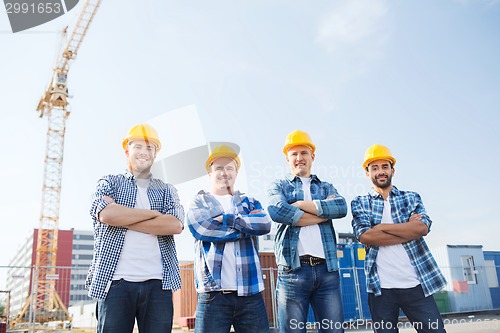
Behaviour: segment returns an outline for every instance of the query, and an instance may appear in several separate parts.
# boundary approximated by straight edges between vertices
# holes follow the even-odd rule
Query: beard
[[[392,176],[388,174],[386,176],[386,180],[382,182],[379,182],[377,178],[378,177],[373,177],[372,180],[373,184],[378,187],[382,189],[388,188],[391,184],[392,182]]]

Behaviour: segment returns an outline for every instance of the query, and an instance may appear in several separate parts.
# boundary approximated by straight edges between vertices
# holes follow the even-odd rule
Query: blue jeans
[[[172,328],[173,309],[172,296],[171,290],[162,290],[162,284],[161,280],[150,280],[142,282],[129,282],[122,279],[121,280],[113,281],[105,300],[99,300],[97,303],[97,315],[98,319],[97,330],[98,333],[132,333],[136,319],[139,332],[148,333],[162,333],[171,332]]]
[[[278,318],[281,333],[305,333],[308,328],[316,328],[320,332],[344,332],[342,326],[344,318],[343,313],[343,307],[341,298],[340,279],[338,271],[328,272],[326,263],[313,266],[302,264],[300,268],[292,271],[289,267],[280,265],[278,269],[277,295],[278,303]],[[307,324],[307,320],[309,305],[310,304],[313,310],[315,318],[314,323]]]
[[[198,298],[195,327],[195,333],[229,333],[232,324],[236,333],[265,333],[269,332],[269,324],[265,304],[261,293],[248,296],[237,296],[236,292],[225,293],[218,291],[198,294]]]
[[[403,311],[417,332],[422,333],[445,333],[443,321],[434,299],[432,296],[425,297],[421,285],[415,287],[404,289],[382,289],[382,296],[375,297],[373,293],[369,293],[368,300],[370,311],[372,316],[374,332],[379,333],[395,333],[399,332],[398,325],[399,309]]]

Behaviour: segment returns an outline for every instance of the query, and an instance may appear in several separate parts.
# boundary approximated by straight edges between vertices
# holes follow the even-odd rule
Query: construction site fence
[[[22,318],[18,316],[26,305],[26,301],[30,295],[35,296],[38,277],[34,266],[0,266],[0,276],[6,277],[4,281],[0,281],[0,321],[8,328],[15,319],[17,328],[28,328],[30,332],[35,332],[38,327],[52,328],[94,329],[96,325],[95,312],[95,301],[88,297],[84,285],[88,267],[55,267],[55,274],[45,278],[54,280],[56,292],[67,307],[69,315],[59,309],[44,309],[29,303]],[[440,267],[447,279],[447,287],[433,296],[441,313],[446,314],[500,309],[500,289],[499,284],[500,266],[482,266],[480,267]],[[368,307],[364,267],[344,267],[339,270],[345,322],[364,321],[371,319]],[[192,263],[181,265],[182,288],[174,293],[174,324],[180,326],[193,325],[197,301]],[[270,328],[278,328],[276,289],[278,278],[277,267],[265,267],[263,271],[265,287],[263,292]],[[311,308],[308,317],[308,322],[314,323],[315,319]]]

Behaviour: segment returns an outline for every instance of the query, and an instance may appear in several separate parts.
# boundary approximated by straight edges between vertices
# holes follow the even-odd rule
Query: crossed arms
[[[220,204],[214,205],[215,199],[203,194],[198,194],[191,203],[187,216],[187,224],[195,239],[214,243],[235,241],[240,239],[267,234],[271,228],[271,221],[269,217],[263,210],[260,202],[252,198],[244,197],[242,199],[250,211],[246,214],[224,214]],[[208,204],[210,200],[213,204]]]
[[[175,216],[170,214],[163,214],[156,210],[132,208],[116,203],[112,197],[114,196],[114,191],[109,181],[105,179],[101,179],[99,183],[92,203],[91,214],[97,221],[116,227],[121,227],[140,232],[156,235],[170,235],[182,233],[183,227],[182,221]],[[173,211],[182,214],[182,207],[178,201],[177,193],[169,187],[168,189],[172,202],[166,203],[168,207],[167,212]]]
[[[327,195],[326,199],[320,200],[305,201],[301,200],[292,203],[288,203],[288,199],[284,191],[284,186],[276,182],[268,191],[269,199],[269,204],[268,211],[274,222],[296,226],[305,226],[317,224],[325,222],[331,219],[341,218],[347,215],[347,207],[345,199],[339,195],[335,188],[330,184],[327,185]]]
[[[382,246],[399,244],[428,235],[428,228],[422,221],[421,223],[422,214],[415,214],[410,216],[409,222],[394,224],[390,224],[382,223],[374,226],[363,233],[359,238],[360,242],[368,246]]]
[[[296,226],[307,226],[321,223],[325,222],[329,219],[318,216],[318,210],[316,205],[314,201],[296,201],[290,205],[299,209],[304,212],[304,213],[297,222]],[[331,195],[325,199],[333,199],[337,196]]]
[[[99,221],[113,226],[124,227],[136,231],[156,235],[167,235],[180,234],[182,231],[182,222],[172,215],[164,214],[154,210],[131,208],[117,204],[110,196],[105,196],[101,199],[109,203],[99,214]]]
[[[365,207],[357,197],[351,204],[353,219],[352,224],[354,232],[359,241],[368,247],[373,246],[383,246],[399,244],[412,240],[418,239],[428,234],[431,222],[425,211],[422,204],[419,202],[407,222],[390,224],[382,223],[371,226],[371,209]]]

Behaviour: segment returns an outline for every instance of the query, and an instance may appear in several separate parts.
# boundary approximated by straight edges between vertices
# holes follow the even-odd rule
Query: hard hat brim
[[[364,161],[363,165],[363,169],[365,169],[366,170],[369,165],[370,164],[375,161],[378,160],[386,160],[390,162],[391,162],[391,166],[394,167],[396,163],[396,159],[394,157],[390,156],[379,156],[371,158],[370,158]]]
[[[154,138],[146,137],[131,137],[123,140],[122,145],[123,149],[126,150],[129,143],[136,140],[142,140],[146,141],[151,142],[156,146],[156,152],[159,152],[161,149],[161,142],[158,140]]]
[[[238,172],[241,165],[241,162],[238,156],[239,155],[234,154],[222,153],[217,153],[210,155],[206,162],[205,166],[208,173],[210,170],[210,168],[214,161],[219,158],[226,157],[231,159],[235,161],[236,162],[237,170]]]
[[[284,154],[287,155],[290,148],[294,147],[295,146],[306,146],[310,148],[313,154],[314,153],[316,148],[315,145],[309,142],[300,142],[298,143],[288,144],[284,146],[283,151]]]

